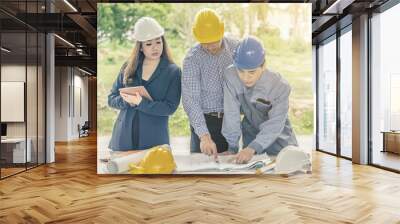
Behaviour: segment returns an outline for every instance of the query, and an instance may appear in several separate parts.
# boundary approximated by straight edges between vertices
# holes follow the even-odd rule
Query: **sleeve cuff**
[[[202,136],[206,134],[209,134],[209,132],[207,128],[208,127],[200,127],[196,128],[193,129],[195,129],[195,133],[197,134],[200,139],[201,137]]]
[[[133,106],[132,105],[122,99],[121,98],[122,106],[120,107],[124,108],[128,108]]]
[[[138,109],[141,109],[144,108],[147,104],[148,106],[149,100],[143,97],[140,103],[137,105]]]
[[[256,152],[256,154],[261,154],[263,152],[263,148],[262,145],[261,145],[255,141],[254,141],[250,143],[247,147],[254,149]]]

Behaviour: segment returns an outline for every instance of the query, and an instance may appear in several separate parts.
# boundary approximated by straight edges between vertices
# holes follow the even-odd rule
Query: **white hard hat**
[[[133,37],[138,41],[142,41],[140,42],[151,40],[160,37],[164,35],[164,30],[156,20],[150,17],[141,17],[135,24]]]
[[[307,171],[311,171],[311,163],[309,154],[308,154],[302,150],[297,147],[291,146],[287,146],[280,151],[276,159],[275,174],[288,174],[303,170]]]

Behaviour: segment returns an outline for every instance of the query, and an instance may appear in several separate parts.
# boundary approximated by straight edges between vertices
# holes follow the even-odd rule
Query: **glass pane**
[[[38,100],[37,91],[37,76],[38,70],[37,66],[38,60],[38,48],[37,50],[38,42],[38,37],[36,32],[30,32],[26,34],[28,39],[27,42],[28,53],[27,70],[27,96],[26,102],[27,104],[27,133],[28,151],[30,148],[30,159],[28,163],[28,168],[32,167],[37,165],[37,156],[38,158],[37,149],[37,134],[38,130],[37,107]]]
[[[341,130],[341,155],[351,158],[352,156],[352,32],[350,31],[340,36],[340,62],[341,66],[340,91],[340,108]]]
[[[395,74],[391,74],[390,87],[390,130],[395,131],[399,131],[400,129],[400,101],[398,97],[400,94],[400,72],[399,74],[393,73]]]
[[[318,78],[319,86],[318,90],[319,116],[318,130],[319,138],[319,149],[332,153],[336,153],[336,41],[334,40],[322,45],[318,49],[318,60],[319,68],[318,73],[319,77]]]
[[[397,5],[392,8],[380,14],[375,15],[372,19],[372,53],[372,79],[371,83],[372,87],[372,140],[373,146],[372,163],[393,169],[400,170],[400,112],[399,108],[400,80],[400,64],[398,58],[398,54],[400,51],[400,45],[397,43],[400,38],[400,33],[393,27],[398,27],[398,21],[400,21],[400,5]]]
[[[26,136],[25,109],[26,72],[26,32],[14,33],[2,33],[1,35],[1,46],[3,50],[1,50],[1,107],[1,119],[3,130],[1,144],[1,161],[2,171],[1,169],[2,178],[24,170],[25,170],[25,162],[30,160],[30,151],[26,152]]]
[[[1,154],[0,159],[1,177],[4,177],[37,165],[39,163],[44,163],[45,159],[44,135],[45,131],[45,77],[44,73],[45,57],[45,35],[39,33],[31,27],[27,26],[21,21],[39,18],[35,14],[45,12],[45,1],[3,0],[0,3],[0,7],[14,15],[18,20],[0,12],[1,49],[1,77],[2,103],[0,108],[2,113],[2,142],[0,150]],[[6,96],[6,101],[2,98]],[[30,21],[34,23],[38,21]]]
[[[12,11],[14,11],[18,13],[27,11],[26,10],[26,0],[2,0],[0,4],[0,6],[1,6],[7,9],[12,9]]]
[[[38,141],[37,137],[38,127],[38,110],[37,106],[38,102],[38,77],[38,66],[37,68],[38,60],[38,35],[36,30],[31,29],[27,29],[27,69],[26,92],[27,90],[26,99],[26,109],[27,113],[26,117],[27,119],[26,123],[27,127],[27,150],[30,157],[28,160],[27,167],[29,168],[37,166],[38,161]],[[26,9],[26,19],[32,23],[32,24],[36,24],[38,19],[36,15],[39,10],[39,5],[37,1],[28,1]]]
[[[45,163],[45,61],[46,57],[45,50],[45,35],[40,33],[38,36],[38,62],[39,60],[38,67],[38,79],[37,77],[38,83],[38,124],[38,163],[41,164]]]

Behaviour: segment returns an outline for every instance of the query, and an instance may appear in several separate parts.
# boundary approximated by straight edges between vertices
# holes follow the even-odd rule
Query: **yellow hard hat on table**
[[[194,24],[192,28],[193,34],[198,42],[203,43],[210,43],[218,41],[222,39],[224,35],[224,24],[219,15],[214,10],[210,9],[203,9],[197,13],[195,19]]]
[[[176,166],[170,147],[167,145],[161,145],[159,146],[152,147],[138,164],[133,163],[129,164],[130,169],[130,173],[135,174],[172,174],[176,167]]]

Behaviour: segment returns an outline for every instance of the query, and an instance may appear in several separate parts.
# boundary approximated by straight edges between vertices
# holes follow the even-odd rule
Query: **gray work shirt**
[[[288,145],[293,145],[297,146],[297,141],[288,118],[289,102],[289,97],[291,89],[289,84],[280,74],[267,70],[264,71],[260,78],[253,87],[249,88],[245,86],[239,78],[237,70],[232,64],[225,70],[224,77],[224,114],[222,132],[229,145],[229,150],[234,152],[238,151],[240,137],[242,133],[242,128],[246,129],[251,132],[256,133],[256,138],[247,146],[256,150],[257,154],[266,152],[269,147],[280,150]],[[240,115],[242,111],[244,118],[241,125]]]
[[[238,44],[237,40],[226,37],[223,37],[223,49],[219,54],[213,55],[209,53],[199,44],[198,44],[189,50],[183,62],[182,79],[182,103],[184,109],[188,115],[190,123],[193,127],[196,134],[199,136],[209,133],[205,122],[204,113],[217,112],[223,112],[223,79],[222,77],[225,69],[233,63],[233,52]]]

